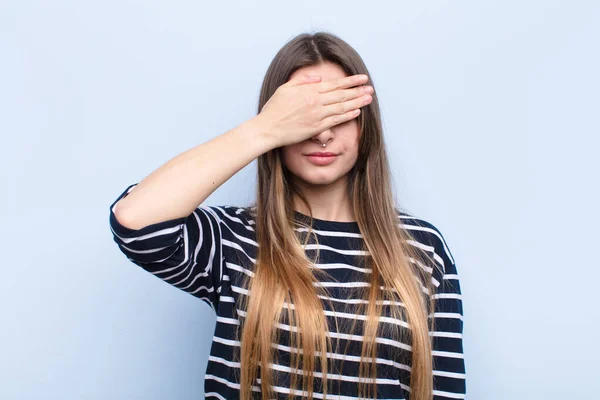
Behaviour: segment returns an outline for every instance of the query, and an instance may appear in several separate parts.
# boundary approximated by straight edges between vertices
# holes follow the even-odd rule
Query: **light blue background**
[[[113,1],[4,1],[0,7],[0,92],[2,252],[0,355],[0,399],[202,399],[204,374],[215,322],[213,311],[201,301],[166,284],[127,261],[111,238],[107,208],[128,184],[137,182],[174,156],[236,126],[255,114],[260,84],[267,67],[277,50],[296,33],[325,29],[339,35],[357,49],[369,67],[382,107],[384,126],[400,203],[441,229],[456,259],[463,290],[468,399],[590,399],[596,396],[600,373],[598,285],[599,279],[599,161],[600,62],[598,49],[600,5],[592,1],[414,1],[360,2],[347,0],[287,2]],[[253,198],[255,163],[250,164],[207,199],[208,204],[245,204]]]

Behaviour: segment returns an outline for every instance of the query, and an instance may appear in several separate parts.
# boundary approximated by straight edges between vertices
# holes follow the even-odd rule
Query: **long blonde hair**
[[[280,149],[276,148],[258,157],[258,175],[256,204],[248,209],[253,211],[258,250],[253,276],[244,278],[249,295],[241,297],[241,308],[247,312],[240,328],[240,400],[253,399],[252,387],[260,371],[260,386],[263,400],[274,398],[274,374],[270,366],[276,354],[274,347],[280,338],[277,324],[290,324],[290,367],[299,374],[291,373],[289,400],[301,389],[303,398],[313,399],[315,366],[320,362],[323,398],[327,398],[328,384],[328,360],[325,354],[332,351],[331,337],[327,334],[328,324],[319,295],[327,295],[326,289],[319,286],[315,274],[322,272],[309,267],[316,260],[309,260],[302,246],[307,243],[312,232],[310,224],[299,223],[295,218],[293,198],[299,199],[310,209],[308,202],[282,162]],[[370,285],[360,290],[361,298],[369,300],[360,306],[358,313],[368,316],[364,326],[361,360],[371,359],[371,363],[360,362],[359,374],[359,398],[377,398],[376,377],[377,336],[385,335],[410,344],[411,348],[406,361],[411,371],[410,400],[431,400],[433,385],[432,344],[429,332],[434,319],[427,316],[434,308],[433,297],[425,295],[432,292],[431,280],[417,264],[431,261],[428,255],[409,243],[414,239],[401,225],[392,190],[388,160],[383,139],[378,99],[374,93],[372,102],[363,108],[358,120],[360,128],[359,153],[355,166],[349,173],[348,193],[364,244],[366,267],[371,269]],[[328,61],[338,64],[348,74],[369,74],[360,56],[350,45],[331,33],[319,32],[312,34],[304,33],[290,40],[275,56],[268,69],[262,85],[259,101],[259,112],[278,87],[287,81],[293,72],[299,68]],[[391,307],[392,318],[406,322],[405,326],[390,324],[390,332],[384,332],[379,320],[385,300],[400,301],[405,307]],[[309,233],[303,237],[294,228],[305,226]],[[303,388],[298,389],[298,378]],[[372,385],[365,384],[370,377]]]

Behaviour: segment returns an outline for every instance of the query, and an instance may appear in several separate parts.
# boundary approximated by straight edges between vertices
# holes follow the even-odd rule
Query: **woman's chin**
[[[300,183],[309,186],[325,186],[330,185],[337,182],[342,177],[337,174],[324,174],[304,174],[301,176],[297,176],[297,179],[301,181]]]

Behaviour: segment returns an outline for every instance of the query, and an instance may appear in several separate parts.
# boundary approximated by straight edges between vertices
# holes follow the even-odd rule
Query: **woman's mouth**
[[[311,153],[307,155],[306,155],[310,162],[314,163],[313,164],[321,166],[328,165],[334,162],[337,156],[336,154],[332,153]]]

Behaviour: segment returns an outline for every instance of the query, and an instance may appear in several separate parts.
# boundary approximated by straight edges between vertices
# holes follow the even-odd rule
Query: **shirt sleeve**
[[[466,392],[466,374],[463,347],[463,311],[461,290],[456,265],[449,249],[443,237],[440,232],[439,236],[441,240],[436,244],[434,257],[441,265],[443,272],[443,278],[434,294],[435,306],[433,317],[434,321],[433,331],[429,333],[433,336],[433,400],[464,399]]]
[[[217,310],[223,275],[222,238],[222,228],[219,216],[213,207],[202,205],[196,208],[189,216],[156,223],[137,229],[131,229],[122,225],[116,218],[114,212],[115,204],[129,193],[138,183],[130,185],[111,205],[109,221],[114,240],[121,251],[130,261],[164,281],[206,302],[213,310]]]

